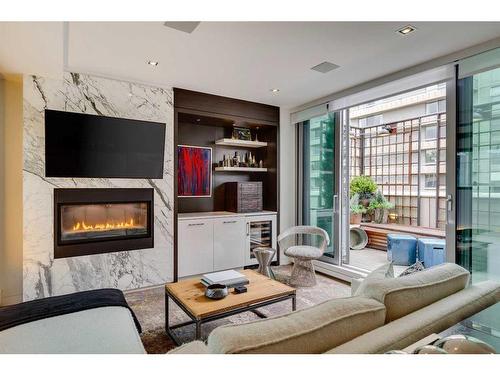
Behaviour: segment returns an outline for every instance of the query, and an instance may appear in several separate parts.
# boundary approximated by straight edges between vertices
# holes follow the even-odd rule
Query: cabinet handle
[[[228,224],[235,223],[238,221],[234,220],[232,221],[223,221],[223,224]]]
[[[247,226],[246,231],[246,235],[249,236],[250,232],[250,223],[247,223],[246,226]]]
[[[205,224],[203,223],[192,223],[188,224],[188,226],[201,226]]]

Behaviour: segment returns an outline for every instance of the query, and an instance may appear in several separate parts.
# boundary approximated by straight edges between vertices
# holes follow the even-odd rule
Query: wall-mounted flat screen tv
[[[163,177],[165,133],[165,124],[152,122],[50,110],[45,110],[45,149],[46,177],[124,178],[150,178],[159,179]]]

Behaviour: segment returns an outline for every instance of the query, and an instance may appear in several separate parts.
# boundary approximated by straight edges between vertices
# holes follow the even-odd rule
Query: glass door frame
[[[457,171],[457,104],[457,93],[458,65],[454,65],[454,77],[446,81],[446,151],[446,224],[445,232],[446,238],[446,261],[452,263],[456,263],[456,201],[457,183],[456,179]]]
[[[335,256],[332,262],[327,263],[321,260],[315,261],[315,266],[320,270],[346,280],[353,277],[358,277],[366,275],[368,271],[349,264],[349,234],[350,230],[349,193],[350,158],[349,135],[349,107],[328,111],[334,115],[335,123],[334,176],[335,186],[333,208],[333,243]],[[456,235],[456,213],[455,206],[456,184],[456,124],[457,112],[456,97],[457,73],[450,78],[432,81],[427,81],[425,85],[431,85],[446,82],[446,194],[447,200],[446,232],[446,256],[447,262],[455,263]],[[298,149],[297,168],[298,173],[297,208],[298,225],[302,225],[303,172],[302,168],[303,156],[301,126],[297,130]],[[402,92],[414,90],[419,87],[415,87]]]
[[[338,177],[340,168],[339,154],[336,150],[340,147],[339,126],[339,113],[333,113],[327,112],[322,115],[330,114],[333,116],[334,136],[334,146],[333,155],[334,159],[333,180],[334,191],[333,191],[332,214],[332,237],[330,239],[333,250],[333,255],[330,262],[319,260],[318,262],[327,264],[340,265],[340,259],[338,255],[340,233],[339,222],[339,188],[340,186]],[[304,170],[303,166],[304,160],[304,138],[303,131],[305,122],[311,119],[300,122],[297,128],[297,172],[297,221],[298,225],[304,225],[303,217],[304,201],[303,203],[304,193]]]

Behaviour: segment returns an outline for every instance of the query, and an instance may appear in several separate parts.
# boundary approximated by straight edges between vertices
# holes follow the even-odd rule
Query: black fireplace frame
[[[57,188],[54,191],[54,259],[63,258],[133,250],[154,248],[154,193],[153,188]],[[123,237],[77,241],[70,243],[62,243],[61,238],[61,224],[60,209],[61,205],[82,204],[129,203],[139,203],[137,202],[146,203],[148,208],[148,217],[147,232],[144,236],[132,237]]]

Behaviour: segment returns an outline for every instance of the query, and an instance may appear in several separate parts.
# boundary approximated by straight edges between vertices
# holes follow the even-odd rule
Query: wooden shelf
[[[267,168],[262,168],[242,167],[217,167],[216,166],[215,171],[225,172],[223,171],[230,172],[267,172]]]
[[[222,138],[224,139],[220,139],[215,142],[216,145],[238,147],[255,148],[267,147],[267,142],[253,141],[242,140],[227,138]]]

